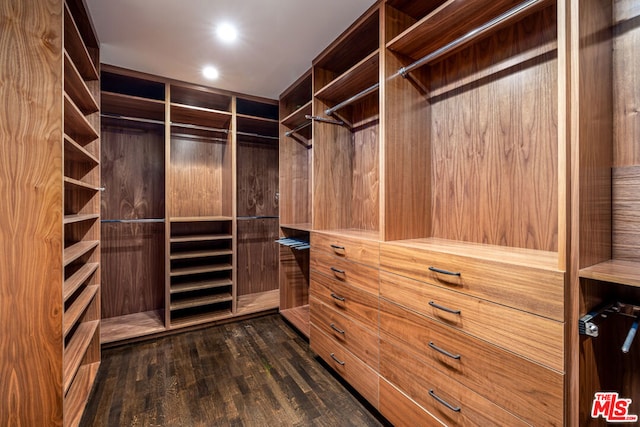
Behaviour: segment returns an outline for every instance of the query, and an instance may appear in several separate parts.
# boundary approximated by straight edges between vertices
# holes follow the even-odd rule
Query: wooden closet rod
[[[309,126],[312,122],[310,121],[308,121],[299,125],[293,129],[289,130],[290,131],[285,132],[285,136],[289,137],[293,134],[304,128]]]
[[[379,86],[379,83],[375,83],[375,84],[342,102],[329,109],[325,110],[325,114],[329,116],[333,115],[337,111],[342,108],[378,90]]]
[[[432,61],[445,54],[451,50],[482,35],[488,31],[510,19],[515,17],[528,10],[532,7],[547,0],[529,0],[520,4],[489,21],[479,27],[472,30],[459,38],[428,54],[422,58],[407,66],[400,68],[396,74],[392,78],[400,75],[406,78],[410,72]]]

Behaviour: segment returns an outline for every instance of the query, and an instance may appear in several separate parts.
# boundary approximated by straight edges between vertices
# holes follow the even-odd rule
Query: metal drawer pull
[[[344,361],[340,361],[335,355],[336,354],[332,353],[330,355],[333,360],[344,367],[345,363]]]
[[[456,276],[460,277],[462,273],[458,272],[453,272],[446,270],[441,269],[431,266],[427,268],[429,269],[429,270],[434,272],[447,275]]]
[[[343,297],[341,297],[335,294],[336,293],[331,293],[331,297],[339,301],[344,302],[345,300],[345,298]]]
[[[346,273],[345,270],[342,270],[334,267],[330,267],[331,270],[335,273],[342,274],[344,275]]]
[[[345,331],[340,329],[336,327],[334,323],[331,323],[330,326],[333,330],[343,335],[345,334]]]
[[[437,309],[450,313],[458,315],[461,314],[461,311],[452,309],[449,308],[438,304],[433,301],[429,301],[429,305]]]
[[[337,245],[334,244],[329,245],[334,249],[337,250],[343,250],[344,252],[345,248],[346,247]]]
[[[455,355],[437,346],[432,342],[430,341],[428,345],[429,345],[429,347],[440,353],[445,355],[453,359],[459,360],[462,357],[459,354]]]
[[[438,396],[434,393],[433,389],[431,389],[430,391],[429,389],[429,394],[440,403],[445,406],[449,409],[455,412],[460,412],[461,408],[459,407],[455,407],[450,404]]]

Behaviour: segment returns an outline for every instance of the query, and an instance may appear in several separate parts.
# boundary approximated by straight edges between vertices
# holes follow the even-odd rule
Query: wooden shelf
[[[65,187],[70,186],[78,188],[76,189],[95,191],[93,192],[98,191],[100,190],[96,187],[85,182],[68,177],[64,177],[64,179]]]
[[[100,215],[98,214],[75,214],[71,215],[65,215],[63,221],[64,224],[68,224],[80,222],[93,220],[98,219]]]
[[[229,129],[231,118],[231,113],[222,111],[173,103],[171,103],[171,108],[170,112],[171,116],[171,123],[177,123],[221,129]]]
[[[69,56],[66,50],[64,52],[64,90],[70,97],[82,112],[85,115],[91,114],[99,111],[99,107],[94,97]]]
[[[170,243],[177,243],[200,242],[210,241],[227,240],[232,240],[233,236],[224,234],[213,234],[211,235],[200,234],[196,235],[175,236],[170,238]]]
[[[312,102],[311,100],[305,104],[289,115],[283,119],[282,118],[281,124],[291,129],[292,129],[308,120],[305,116],[312,114]]]
[[[86,309],[90,305],[94,298],[100,287],[99,285],[92,285],[86,287],[84,291],[79,295],[70,308],[66,310],[64,314],[63,331],[63,335],[65,338],[79,320]]]
[[[72,384],[68,392],[64,398],[64,409],[65,425],[74,426],[79,425],[88,399],[94,383],[101,362],[93,363],[81,366],[76,374]]]
[[[140,337],[162,332],[166,330],[162,317],[162,311],[158,310],[154,310],[115,317],[102,319],[100,329],[100,340],[101,344],[111,343]]]
[[[303,334],[304,336],[309,337],[310,335],[310,313],[309,304],[297,307],[283,310],[280,311],[280,314]]]
[[[227,309],[222,309],[206,313],[202,313],[198,314],[175,318],[171,318],[171,329],[175,329],[188,327],[230,318],[234,316],[230,307]]]
[[[308,232],[312,231],[312,224],[310,223],[301,223],[297,224],[280,224],[280,228],[285,228],[295,230],[304,231]]]
[[[640,263],[638,262],[619,260],[610,260],[579,270],[579,277],[613,283],[636,287],[640,287]]]
[[[91,322],[85,322],[78,326],[71,340],[64,351],[64,366],[63,371],[64,393],[66,394],[78,371],[87,350],[91,342],[100,323],[99,319]]]
[[[492,0],[468,2],[456,0],[448,0],[388,43],[387,48],[393,51],[417,60],[452,42],[514,7],[522,3],[522,0]],[[550,1],[544,1],[511,19],[512,22],[554,3]]]
[[[198,217],[171,217],[170,222],[174,223],[174,222],[178,223],[193,222],[217,222],[232,221],[234,217],[228,216],[200,216]]]
[[[67,279],[65,280],[63,288],[63,302],[66,302],[68,298],[72,296],[81,285],[96,271],[99,266],[99,263],[86,263],[72,275]]]
[[[99,75],[97,69],[83,41],[78,28],[65,2],[64,11],[64,47],[73,61],[76,67],[85,81],[99,80]]]
[[[242,315],[266,311],[267,310],[277,309],[280,301],[280,293],[278,289],[274,290],[244,295],[238,297],[236,315]]]
[[[70,246],[64,249],[64,253],[63,258],[64,259],[63,264],[65,267],[91,250],[99,245],[100,241],[81,241]]]
[[[99,135],[93,127],[67,94],[65,92],[64,97],[64,132],[72,137],[81,143],[87,143],[99,138]]]
[[[113,114],[126,117],[141,118],[150,120],[165,121],[165,102],[163,101],[122,94],[102,91],[101,96],[101,100],[102,112],[108,114]]]
[[[193,281],[185,282],[177,284],[172,284],[170,288],[170,293],[174,294],[217,288],[234,285],[231,279],[219,279],[217,280],[207,280]]]
[[[224,263],[222,264],[206,265],[202,266],[188,267],[172,269],[170,273],[171,278],[172,277],[190,275],[207,273],[214,272],[228,271],[232,269],[232,265]]]
[[[93,165],[98,165],[99,162],[96,156],[91,153],[79,144],[72,138],[68,135],[64,133],[64,146],[65,150],[64,152],[65,160],[70,160],[81,163],[89,163]]]
[[[178,300],[180,301],[171,302],[170,307],[171,311],[180,310],[191,308],[199,307],[221,303],[227,302],[231,302],[233,298],[231,293],[224,293],[220,294],[205,296],[201,296]]]
[[[199,258],[206,258],[224,256],[233,254],[233,251],[230,249],[222,249],[220,250],[207,250],[187,251],[173,252],[170,256],[170,260],[179,260]]]
[[[260,136],[273,137],[278,137],[279,124],[278,120],[242,115],[237,114],[237,132],[255,134]],[[238,139],[246,138],[246,135],[237,135]]]
[[[320,99],[331,102],[341,102],[371,86],[379,81],[379,49],[370,54],[358,63],[341,75],[316,92],[315,96]]]

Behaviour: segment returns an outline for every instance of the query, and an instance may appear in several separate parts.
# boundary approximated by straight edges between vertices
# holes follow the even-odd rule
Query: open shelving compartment
[[[235,312],[236,287],[235,272],[236,265],[235,210],[235,169],[234,124],[232,118],[233,99],[230,95],[213,90],[185,85],[171,84],[169,88],[170,113],[169,144],[167,151],[166,218],[167,218],[166,263],[165,311],[170,328],[184,327],[231,317]]]

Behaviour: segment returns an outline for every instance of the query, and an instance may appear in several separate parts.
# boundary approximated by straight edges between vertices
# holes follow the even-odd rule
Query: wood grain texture
[[[638,262],[640,261],[640,166],[631,166],[629,167],[617,167],[613,169],[612,184],[612,197],[613,259],[618,260],[624,260]]]
[[[164,307],[164,224],[158,223],[102,223],[102,316],[104,319],[160,309]]]
[[[558,239],[558,165],[557,104],[557,59],[542,57],[514,66],[506,73],[485,78],[452,91],[446,96],[431,100],[432,175],[430,184],[432,189],[432,236],[456,240],[553,251],[557,251]],[[461,53],[447,59],[447,67],[432,70],[432,79],[445,81],[456,78],[457,65],[470,61]],[[507,44],[517,46],[520,37],[532,37],[528,28],[521,28]],[[492,60],[493,51],[486,51],[471,60],[480,62]],[[446,73],[442,76],[433,76],[436,71]],[[547,42],[541,35],[541,43]]]
[[[312,99],[312,80],[311,69],[309,69],[281,93],[279,99],[279,117],[281,121],[299,109]]]
[[[102,127],[101,161],[102,185],[106,190],[102,192],[101,209],[103,219],[135,219],[164,218],[165,204],[164,176],[165,172],[164,145],[164,126],[129,122],[122,120],[103,120]]]
[[[364,264],[376,268],[379,266],[379,242],[373,241],[362,238],[353,238],[346,236],[340,232],[312,232],[311,236],[312,252],[319,253],[323,253],[324,257],[331,256],[348,261]]]
[[[404,393],[384,378],[379,378],[379,409],[382,415],[396,426],[401,427],[409,427],[421,425],[428,426],[444,426],[444,424],[410,398]]]
[[[0,94],[3,105],[0,111],[0,191],[6,201],[0,205],[0,326],[0,385],[4,393],[0,403],[0,425],[40,425],[61,426],[63,421],[62,386],[62,253],[63,231],[62,225],[63,113],[62,1],[38,1],[33,2],[5,1],[0,6]]]
[[[310,268],[309,264],[310,250],[297,250],[284,246],[280,246],[279,251],[279,278],[280,300],[280,311],[295,308],[301,306],[308,305],[309,281]],[[290,237],[298,237],[297,233],[288,233],[283,230],[283,236]],[[308,239],[308,232],[305,237]]]
[[[278,168],[279,162],[278,157],[279,153],[277,145],[239,143],[237,149],[237,213],[238,217],[247,216],[278,216],[279,209]]]
[[[621,0],[614,3],[613,29],[613,99],[614,133],[613,160],[615,166],[628,166],[640,164],[640,77],[637,71],[640,67],[640,59],[636,53],[640,42],[640,27],[638,23],[640,19],[640,11],[636,2],[632,0]]]
[[[284,224],[311,223],[311,187],[312,153],[311,148],[304,145],[293,139],[283,135],[289,129],[281,125],[281,137],[279,147],[279,208],[280,222]]]
[[[315,250],[312,246],[310,260],[310,266],[312,270],[327,277],[337,281],[354,287],[377,296],[379,287],[379,272],[378,268],[348,261],[341,257],[322,251]]]
[[[315,96],[325,101],[336,104],[345,100],[378,82],[379,80],[378,72],[379,68],[379,50],[376,50],[365,57],[359,62],[326,85],[321,89],[315,93]]]
[[[229,161],[232,154],[232,150],[229,144],[204,141],[174,136],[171,138],[169,174],[169,187],[167,191],[168,214],[173,217],[231,215],[233,200],[229,199],[232,183],[232,172]]]
[[[307,305],[299,306],[293,308],[285,309],[281,309],[280,312],[281,316],[304,336],[308,339],[310,334],[310,309],[308,303]]]
[[[278,219],[261,219],[241,220],[237,221],[237,295],[239,296],[278,289],[279,284],[278,277],[278,261],[279,245],[274,241],[278,239]]]

